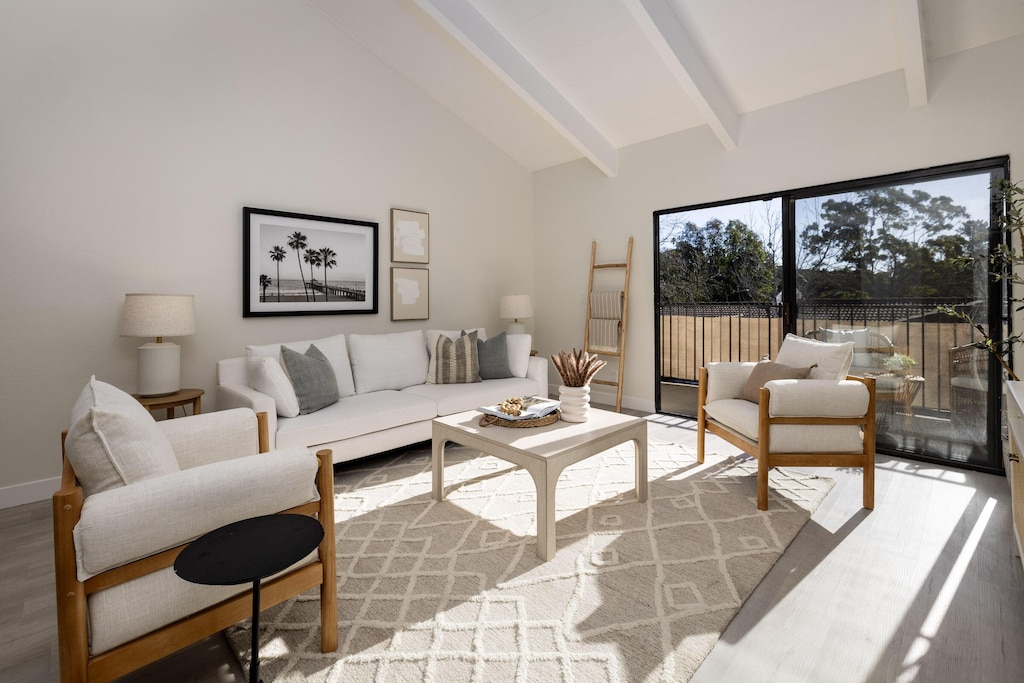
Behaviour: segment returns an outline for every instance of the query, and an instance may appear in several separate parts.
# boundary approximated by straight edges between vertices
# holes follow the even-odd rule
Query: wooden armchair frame
[[[66,431],[62,433],[63,471],[61,489],[53,495],[54,541],[60,674],[61,683],[100,683],[113,680],[252,616],[251,589],[96,656],[89,656],[87,595],[172,566],[185,544],[104,572],[82,582],[78,580],[73,530],[80,519],[84,496],[64,450]],[[278,512],[316,516],[324,527],[324,537],[318,548],[319,559],[261,585],[260,595],[262,608],[272,606],[319,585],[321,608],[321,650],[326,653],[337,649],[337,594],[336,589],[332,451],[317,451],[318,467],[316,482],[320,500]],[[268,452],[267,413],[258,413],[256,417],[258,424],[259,453]]]
[[[759,392],[759,434],[756,442],[708,418],[705,411],[707,392],[708,372],[706,368],[700,368],[697,415],[698,430],[697,441],[698,463],[704,463],[706,431],[715,434],[731,444],[756,457],[758,464],[757,489],[757,509],[768,510],[768,476],[770,468],[779,466],[802,467],[858,467],[863,469],[863,508],[874,508],[875,423],[875,382],[873,378],[847,377],[865,384],[869,392],[869,401],[866,414],[860,417],[846,418],[816,417],[770,417],[769,412],[770,390],[762,386]],[[861,425],[863,430],[863,451],[856,453],[770,453],[770,429],[771,425]]]

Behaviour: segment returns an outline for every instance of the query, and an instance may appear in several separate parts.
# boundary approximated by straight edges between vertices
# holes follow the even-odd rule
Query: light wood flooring
[[[835,488],[741,609],[692,680],[699,683],[914,681],[937,683],[1024,681],[1024,573],[1012,539],[1008,489],[1005,478],[879,456],[875,511],[860,509],[860,473],[823,468],[816,472],[836,479]],[[58,680],[53,583],[50,505],[48,501],[0,511],[0,681],[7,683],[48,683]],[[247,679],[221,636],[215,636],[123,679],[121,683],[140,682],[240,683]],[[661,416],[651,418],[650,438],[687,444],[696,443],[693,420]],[[709,450],[735,454],[735,448],[709,438]]]

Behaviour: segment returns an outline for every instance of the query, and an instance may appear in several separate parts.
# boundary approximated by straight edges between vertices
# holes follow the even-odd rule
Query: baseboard
[[[41,501],[49,499],[60,487],[60,476],[48,479],[42,480],[0,488],[0,509],[4,509]]]
[[[597,385],[591,384],[591,405],[610,406],[614,407],[616,400],[616,393],[613,389],[609,390],[597,388],[604,385]],[[624,395],[622,399],[622,407],[627,409],[650,413],[655,412],[655,406],[654,401]],[[549,385],[549,397],[557,399],[558,395],[558,385]]]

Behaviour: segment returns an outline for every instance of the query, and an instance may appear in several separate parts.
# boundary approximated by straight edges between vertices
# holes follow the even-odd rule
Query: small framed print
[[[392,262],[429,264],[429,214],[413,211],[398,209],[391,209]]]
[[[424,320],[429,318],[429,271],[425,269],[391,267],[391,273],[392,321],[409,320]]]

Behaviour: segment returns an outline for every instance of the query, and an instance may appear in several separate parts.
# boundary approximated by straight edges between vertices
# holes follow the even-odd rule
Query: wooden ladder
[[[633,238],[629,237],[625,262],[596,263],[597,249],[597,241],[592,241],[591,262],[586,303],[587,307],[584,346],[586,352],[601,356],[607,356],[617,358],[617,380],[592,379],[592,383],[616,387],[616,412],[621,411],[622,389],[626,354],[629,290]],[[616,318],[600,317],[606,326],[616,325],[615,346],[599,344],[607,339],[591,339],[592,321],[597,320],[595,308],[594,284],[596,271],[603,269],[624,269],[624,280],[622,290],[613,292],[599,292],[599,296],[607,297],[616,294],[621,295],[620,317]]]

